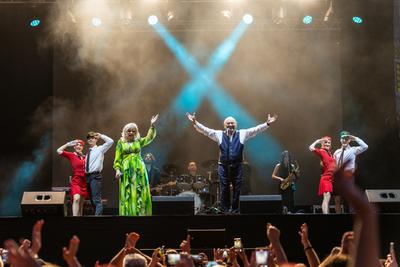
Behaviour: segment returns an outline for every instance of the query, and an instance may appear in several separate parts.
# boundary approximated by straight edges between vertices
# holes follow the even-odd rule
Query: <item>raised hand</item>
[[[216,250],[215,248],[213,249],[214,261],[224,260],[223,259],[224,249],[217,248]]]
[[[140,238],[140,236],[139,234],[135,232],[130,232],[132,233],[126,234],[126,241],[125,248],[133,248],[135,247],[137,242]]]
[[[305,223],[303,223],[300,228],[300,231],[298,232],[301,238],[301,242],[304,246],[308,246],[309,245],[308,228],[307,224]]]
[[[182,251],[182,252],[186,252],[186,253],[190,254],[191,246],[190,247],[190,242],[191,236],[189,235],[188,234],[186,240],[183,240],[180,245],[180,247]]]
[[[41,248],[42,244],[42,239],[41,235],[42,231],[42,228],[44,224],[44,219],[37,221],[33,227],[32,232],[32,243],[31,250],[33,254],[35,257],[39,255],[38,254]]]
[[[159,114],[155,114],[157,115],[153,115],[151,119],[151,126],[154,126],[155,122],[158,120]]]
[[[271,115],[269,114],[268,113],[267,124],[270,124],[274,122],[278,117],[275,113],[273,116],[269,116]]]
[[[63,247],[63,259],[67,262],[68,266],[73,267],[77,267],[81,266],[76,257],[76,256],[79,246],[80,241],[78,237],[74,235],[70,240],[68,249],[65,247]]]
[[[280,241],[280,230],[276,227],[269,223],[268,222],[266,231],[268,240],[273,244],[275,243],[279,243]]]
[[[196,121],[195,113],[191,114],[187,112],[186,115],[189,121],[191,121],[193,123],[197,122]]]
[[[29,245],[27,246],[25,245],[18,247],[17,243],[13,240],[6,240],[4,244],[5,244],[5,248],[8,249],[9,253],[8,255],[11,266],[16,267],[39,267],[40,265],[36,262],[34,258],[31,254],[29,250]]]

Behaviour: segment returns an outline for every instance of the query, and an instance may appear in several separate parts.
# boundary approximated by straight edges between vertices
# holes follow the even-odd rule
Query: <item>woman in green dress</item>
[[[125,125],[122,131],[122,136],[116,146],[116,150],[114,164],[114,168],[116,171],[116,177],[119,181],[119,215],[126,216],[152,215],[152,204],[148,178],[145,166],[141,156],[141,148],[151,143],[156,135],[156,131],[154,125],[158,118],[158,114],[151,118],[151,126],[147,133],[146,137],[141,138],[136,123],[129,123]]]

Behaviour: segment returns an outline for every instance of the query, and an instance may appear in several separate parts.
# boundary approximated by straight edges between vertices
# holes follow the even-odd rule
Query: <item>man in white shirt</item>
[[[340,134],[340,141],[342,146],[334,152],[334,156],[336,164],[339,169],[343,164],[347,162],[346,171],[350,171],[353,175],[353,183],[354,181],[354,173],[356,169],[356,157],[368,149],[368,145],[361,139],[352,135],[347,131],[342,131]],[[335,201],[335,209],[336,213],[341,213],[340,205],[341,203],[341,198],[339,195],[335,195],[334,199]],[[350,146],[350,142],[355,141],[359,146]]]
[[[86,156],[85,169],[88,187],[89,194],[91,203],[95,208],[95,215],[97,216],[102,215],[103,211],[101,191],[101,185],[102,177],[101,172],[103,168],[104,155],[109,149],[112,145],[114,141],[106,135],[94,132],[88,132],[87,137],[87,142],[89,146],[89,150]],[[104,142],[104,144],[97,146],[98,139],[102,139]]]
[[[188,120],[192,122],[196,130],[218,143],[220,151],[218,166],[218,174],[220,182],[220,203],[222,211],[223,212],[239,213],[239,198],[242,181],[243,171],[243,155],[244,143],[249,139],[256,136],[259,133],[266,130],[270,125],[273,122],[277,119],[276,115],[271,117],[268,113],[267,121],[255,127],[237,130],[237,123],[234,117],[227,117],[224,121],[224,131],[211,129],[203,125],[196,120],[195,115],[187,113]],[[230,184],[232,184],[233,192],[232,205],[230,205]]]

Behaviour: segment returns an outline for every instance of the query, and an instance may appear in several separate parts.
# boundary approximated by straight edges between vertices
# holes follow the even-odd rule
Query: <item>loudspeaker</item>
[[[50,215],[57,216],[67,216],[66,199],[66,192],[61,192],[43,191],[41,192],[24,192],[21,203],[21,212],[22,216],[46,216]]]
[[[153,215],[194,215],[195,208],[194,207],[194,196],[152,196],[152,205]]]
[[[365,192],[369,201],[369,202],[374,203],[379,207],[379,211],[383,213],[399,213],[400,211],[400,189],[382,189],[370,190],[366,189]]]
[[[268,213],[281,214],[282,212],[282,195],[244,195],[240,197],[240,214],[264,214]]]

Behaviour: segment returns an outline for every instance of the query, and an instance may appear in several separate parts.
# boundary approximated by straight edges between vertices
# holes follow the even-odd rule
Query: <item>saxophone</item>
[[[281,190],[286,190],[297,177],[299,173],[299,167],[296,161],[295,164],[292,164],[290,169],[289,171],[289,175],[281,182],[280,187]]]

